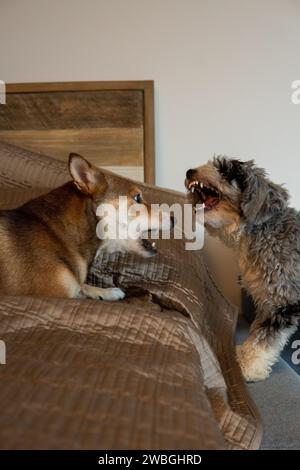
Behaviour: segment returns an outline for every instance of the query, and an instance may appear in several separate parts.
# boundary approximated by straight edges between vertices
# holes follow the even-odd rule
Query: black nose
[[[197,171],[194,169],[189,169],[186,173],[186,177],[187,179],[191,179],[196,173]]]

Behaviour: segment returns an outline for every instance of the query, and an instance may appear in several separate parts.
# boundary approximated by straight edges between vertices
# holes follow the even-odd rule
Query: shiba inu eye
[[[140,193],[139,193],[135,195],[134,198],[135,202],[139,204],[142,203],[142,197]]]

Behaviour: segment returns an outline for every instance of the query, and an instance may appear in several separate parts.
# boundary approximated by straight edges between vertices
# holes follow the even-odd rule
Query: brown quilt
[[[222,295],[215,284],[204,262],[201,252],[185,251],[183,240],[159,241],[160,255],[147,261],[132,255],[103,255],[93,264],[89,281],[95,284],[120,286],[128,293],[128,299],[113,304],[105,301],[6,297],[0,298],[0,339],[6,343],[6,365],[0,365],[1,385],[0,449],[9,449],[254,449],[259,447],[261,439],[261,425],[256,409],[247,393],[234,353],[233,335],[237,316],[236,310]],[[68,177],[65,165],[48,157],[38,155],[0,142],[0,208],[12,208],[28,199],[63,183]],[[184,195],[152,187],[143,186],[148,202],[184,202]]]

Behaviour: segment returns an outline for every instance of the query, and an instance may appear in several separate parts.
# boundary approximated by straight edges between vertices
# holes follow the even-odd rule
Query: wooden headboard
[[[153,81],[112,82],[79,82],[6,84],[6,105],[0,105],[0,140],[55,157],[60,160],[67,160],[69,153],[74,152],[81,154],[97,166],[106,168],[119,174],[148,183],[155,183],[154,128]]]

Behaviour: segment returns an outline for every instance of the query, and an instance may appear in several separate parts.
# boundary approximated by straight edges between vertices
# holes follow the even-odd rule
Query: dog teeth
[[[205,184],[201,181],[197,180],[193,180],[189,185],[189,191],[190,189],[191,193],[194,193],[197,187],[201,189],[202,190],[204,189],[213,191],[217,193],[216,189],[209,184]]]

